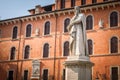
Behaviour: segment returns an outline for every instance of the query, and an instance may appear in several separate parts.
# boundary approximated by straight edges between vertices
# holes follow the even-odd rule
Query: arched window
[[[111,53],[118,53],[118,38],[116,37],[112,37],[110,41],[110,49]]]
[[[15,58],[15,54],[16,48],[14,47],[11,48],[10,56],[10,60],[14,60]]]
[[[28,59],[29,58],[30,50],[30,46],[28,44],[26,47],[25,45],[24,57],[24,59]]]
[[[86,30],[90,30],[93,29],[93,18],[90,14],[88,17],[87,15],[86,22]]]
[[[75,0],[71,0],[71,7],[74,7],[75,5]]]
[[[96,0],[92,0],[92,3],[96,3],[98,1]]]
[[[86,4],[86,0],[81,0],[81,5],[85,5]]]
[[[110,27],[114,27],[118,26],[118,13],[114,11],[114,13],[113,11],[110,15]]]
[[[92,55],[93,53],[93,42],[90,38],[88,41],[88,49],[89,55]]]
[[[32,25],[30,24],[28,24],[26,28],[26,37],[31,37],[31,29]]]
[[[44,33],[44,35],[46,35],[50,34],[50,22],[48,20],[45,24]]]
[[[65,8],[65,0],[61,0],[61,9]]]
[[[64,25],[64,32],[68,32],[67,28],[68,24],[69,26],[70,20],[68,17],[66,20],[65,18]]]
[[[67,40],[64,44],[64,51],[63,56],[68,56],[69,54],[69,42]]]
[[[43,57],[48,57],[49,55],[49,45],[50,44],[46,43],[43,48]]]
[[[16,25],[13,29],[12,39],[16,39],[17,37],[18,29]]]

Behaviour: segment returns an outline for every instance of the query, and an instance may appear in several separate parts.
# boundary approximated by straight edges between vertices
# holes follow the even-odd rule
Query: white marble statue
[[[101,18],[99,21],[99,27],[102,28],[104,27],[104,22]]]
[[[35,35],[38,36],[39,36],[40,30],[38,27],[35,31]]]
[[[85,15],[81,13],[80,12],[80,8],[77,6],[75,6],[75,16],[73,16],[73,17],[70,22],[70,23],[67,28],[70,34],[70,48],[71,56],[88,56],[88,45],[87,47],[88,43],[87,45],[86,32],[86,22]]]

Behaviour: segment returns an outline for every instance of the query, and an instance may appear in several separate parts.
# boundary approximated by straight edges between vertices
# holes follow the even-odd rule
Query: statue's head
[[[75,6],[74,9],[75,9],[75,13],[77,16],[80,12],[80,7],[79,6]]]

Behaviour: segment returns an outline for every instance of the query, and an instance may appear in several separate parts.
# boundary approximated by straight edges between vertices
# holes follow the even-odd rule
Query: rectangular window
[[[48,80],[48,69],[44,69],[43,72],[43,80]]]
[[[85,5],[86,4],[86,0],[81,0],[81,5]]]
[[[65,75],[66,77],[65,73],[66,73],[65,69],[63,69],[63,73],[62,80],[65,80]]]
[[[112,67],[111,70],[111,80],[118,80],[118,67]]]
[[[14,72],[13,71],[9,71],[8,74],[8,79],[6,80],[13,80],[13,74]]]
[[[24,79],[22,80],[28,80],[28,70],[24,70]]]

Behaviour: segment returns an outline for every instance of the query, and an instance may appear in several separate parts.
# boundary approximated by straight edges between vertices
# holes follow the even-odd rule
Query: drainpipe
[[[18,53],[17,65],[16,74],[16,80],[17,80],[18,76],[18,70],[19,64],[19,60],[20,48],[21,38],[22,26],[22,21],[23,20],[19,19],[20,25],[20,31],[19,40]]]
[[[55,26],[55,40],[54,53],[54,64],[53,71],[54,69],[53,73],[53,77],[54,75],[53,80],[55,80],[55,71],[56,59],[56,44],[57,32],[57,17],[58,17],[55,11],[54,16],[55,14],[55,21],[56,19],[55,23],[56,21]]]

